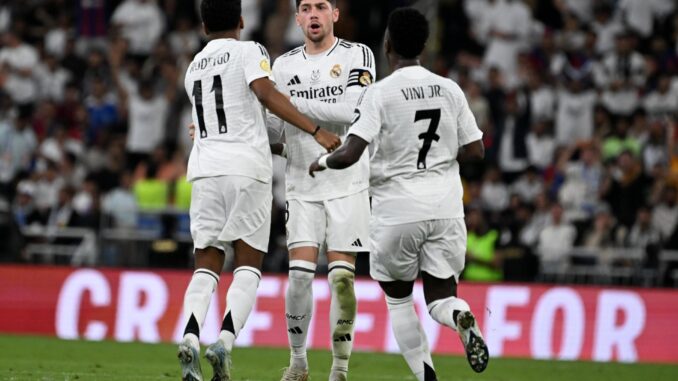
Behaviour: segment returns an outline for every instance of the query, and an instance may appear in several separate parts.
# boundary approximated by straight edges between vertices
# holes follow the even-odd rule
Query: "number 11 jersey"
[[[348,133],[355,135],[371,143],[373,153],[370,163],[370,186],[373,220],[380,225],[395,225],[430,220],[464,217],[462,199],[463,191],[456,158],[460,147],[481,139],[482,135],[460,87],[450,79],[437,76],[419,65],[398,69],[388,77],[366,89],[359,102],[354,121]]]
[[[234,39],[217,39],[211,41],[195,57],[187,69],[185,80],[185,88],[193,106],[192,119],[195,126],[195,137],[188,164],[187,180],[192,181],[199,178],[232,175],[245,176],[268,184],[272,177],[272,165],[270,148],[264,118],[264,109],[249,86],[252,81],[265,77],[272,78],[268,53],[262,46],[254,42],[239,41]]]

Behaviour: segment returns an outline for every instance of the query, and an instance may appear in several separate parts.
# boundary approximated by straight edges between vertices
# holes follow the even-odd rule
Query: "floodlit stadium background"
[[[423,65],[460,83],[485,137],[487,160],[463,166],[470,260],[461,291],[478,313],[492,354],[540,358],[678,362],[678,354],[670,350],[676,330],[666,330],[678,317],[678,254],[678,54],[678,12],[672,0],[495,0],[423,0],[413,3],[428,15],[433,30]],[[194,1],[33,0],[0,2],[0,262],[0,333],[42,333],[64,338],[175,341],[181,297],[192,266],[188,215],[190,185],[184,181],[186,160],[191,145],[185,127],[190,121],[190,106],[183,87],[183,74],[194,53],[204,45]],[[272,234],[257,311],[239,344],[286,346],[282,301],[287,258],[284,223],[284,161],[276,158],[275,203]],[[243,0],[244,38],[262,42],[273,58],[304,42],[293,20],[292,0]],[[388,73],[380,44],[389,11],[409,1],[337,1],[342,15],[334,30],[339,37],[365,43],[375,51],[380,79]],[[360,303],[357,348],[394,351],[379,287],[365,278],[359,284]],[[143,103],[137,96],[122,102],[115,85],[115,75],[128,92],[147,85],[155,90],[153,101]],[[317,317],[327,309],[327,289],[320,275],[315,286]],[[310,342],[321,349],[329,345],[320,328]],[[367,255],[359,256],[358,273],[368,274]],[[435,344],[440,330],[428,323],[427,329]],[[431,346],[438,352],[457,352],[461,349]],[[489,265],[472,265],[472,257],[484,258]],[[117,60],[121,70],[111,70]]]

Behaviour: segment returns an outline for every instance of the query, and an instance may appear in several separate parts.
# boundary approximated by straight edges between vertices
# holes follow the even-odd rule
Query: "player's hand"
[[[189,137],[190,135],[191,140],[194,140],[195,136],[195,127],[194,123],[191,123],[188,127],[189,133]]]
[[[317,142],[325,148],[328,152],[332,152],[341,145],[341,141],[338,135],[321,128],[317,132],[314,137]]]
[[[325,170],[325,168],[321,167],[318,162],[318,159],[317,159],[310,165],[309,170],[309,175],[314,178],[315,177],[314,173],[317,172]]]

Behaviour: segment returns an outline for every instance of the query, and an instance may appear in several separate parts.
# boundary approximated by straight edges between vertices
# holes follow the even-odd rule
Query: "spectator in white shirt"
[[[542,267],[549,267],[561,263],[573,247],[576,237],[576,229],[570,224],[565,222],[563,218],[563,208],[558,204],[554,204],[551,209],[551,223],[543,229],[540,234],[538,243],[537,252],[541,260]]]
[[[39,94],[41,99],[59,102],[63,101],[66,84],[71,80],[71,76],[70,72],[60,66],[58,61],[55,56],[47,55],[44,59],[44,63],[42,63],[37,66],[35,75],[39,86]]]
[[[133,55],[145,57],[149,55],[162,34],[164,27],[164,15],[155,0],[125,0],[116,8],[111,19],[113,24],[119,28],[122,35],[129,43],[129,53]]]
[[[481,191],[481,201],[484,210],[491,212],[500,212],[506,209],[509,203],[509,192],[507,187],[502,180],[500,171],[495,166],[487,169]]]
[[[543,180],[540,176],[537,168],[533,166],[529,166],[521,177],[511,185],[511,193],[515,195],[519,196],[520,200],[527,203],[533,203],[537,196],[543,192],[544,188]]]
[[[641,87],[645,85],[645,61],[640,53],[633,50],[633,46],[632,37],[628,31],[618,32],[615,41],[615,51],[610,53],[596,66],[594,78],[597,87],[606,88],[614,83],[629,83],[636,87]]]
[[[569,83],[568,87],[559,91],[558,96],[558,103],[556,117],[555,130],[556,140],[559,145],[569,145],[574,142],[590,140],[593,135],[593,113],[597,96],[594,90],[589,89],[585,89],[583,83],[579,81],[574,80]]]
[[[531,130],[526,137],[526,145],[529,164],[541,170],[547,169],[553,162],[556,145],[554,138],[548,131],[548,123],[543,120],[537,120],[532,126]]]
[[[669,186],[664,189],[661,202],[652,210],[652,224],[662,235],[663,239],[668,239],[674,232],[678,223],[678,192],[675,187]]]
[[[34,69],[38,62],[38,53],[34,47],[23,42],[15,32],[9,31],[4,34],[3,38],[4,42],[4,46],[0,51],[0,84],[16,104],[21,108],[23,114],[30,114],[34,103],[37,97],[37,88],[34,76]]]
[[[678,114],[678,93],[671,92],[671,78],[667,73],[662,73],[659,78],[656,89],[645,97],[644,107],[650,117],[656,118],[664,116],[669,116]]]
[[[591,25],[592,30],[596,33],[596,53],[603,55],[612,51],[615,46],[615,36],[619,33],[623,31],[623,25],[612,17],[612,11],[608,4],[600,4],[595,7],[594,14],[595,18]]]

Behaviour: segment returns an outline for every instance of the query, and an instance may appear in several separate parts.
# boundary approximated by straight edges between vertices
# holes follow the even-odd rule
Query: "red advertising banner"
[[[506,284],[466,284],[460,286],[460,296],[469,302],[485,335],[491,355],[529,358],[635,362],[663,362],[678,363],[678,353],[675,349],[678,333],[674,327],[678,319],[678,291],[665,290]],[[184,292],[191,275],[191,271],[139,271],[31,266],[0,266],[0,333],[39,334],[71,339],[159,342],[177,342],[181,337],[184,325],[182,310]],[[287,347],[287,337],[284,315],[285,276],[264,276],[259,286],[257,302],[247,323],[237,339],[236,345]],[[367,279],[358,279],[356,283],[358,310],[355,347],[360,350],[397,352],[397,345],[392,335],[383,295],[377,283]],[[329,285],[319,276],[313,284],[315,309],[308,336],[310,347],[329,348]],[[428,316],[421,285],[416,284],[414,297],[433,352],[461,354],[463,350],[455,333],[437,324]],[[225,273],[212,300],[201,338],[206,344],[216,340],[223,312],[226,291],[231,278]]]

